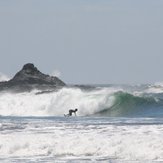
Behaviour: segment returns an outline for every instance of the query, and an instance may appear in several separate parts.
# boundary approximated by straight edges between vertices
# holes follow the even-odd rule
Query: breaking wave
[[[92,90],[83,90],[79,88],[64,88],[59,90],[55,92],[39,94],[35,91],[28,93],[0,93],[0,115],[3,116],[63,116],[63,114],[68,113],[68,110],[71,109],[78,108],[77,116],[163,116],[163,101],[161,98],[157,98],[153,96],[149,96],[141,94],[142,95],[134,95],[134,93],[128,92],[120,88],[106,87],[108,88],[96,88]]]
[[[118,92],[114,94],[114,99],[115,97],[114,104],[109,108],[107,108],[103,110],[98,113],[96,113],[97,115],[114,116],[134,116],[132,117],[139,116],[154,116],[163,115],[163,101],[160,99],[154,97],[150,97],[136,96],[128,93],[122,92]]]

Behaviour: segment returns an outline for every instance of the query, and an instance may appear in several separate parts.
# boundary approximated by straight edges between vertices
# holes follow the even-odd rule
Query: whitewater
[[[15,93],[13,92],[0,92],[0,161],[3,162],[111,162],[115,163],[119,162],[126,163],[163,162],[163,86],[160,82],[152,85],[99,85],[83,86],[69,86],[53,91],[42,92],[39,90],[34,90],[30,92]],[[69,109],[74,109],[78,108],[77,116],[68,117],[64,117],[64,114],[67,114]]]

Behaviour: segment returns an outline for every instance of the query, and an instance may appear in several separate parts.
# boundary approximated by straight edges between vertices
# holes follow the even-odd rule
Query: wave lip
[[[135,95],[120,91],[121,92],[118,92],[114,93],[114,103],[110,108],[106,108],[101,111],[95,114],[98,114],[96,115],[111,116],[152,116],[152,111],[155,113],[155,112],[158,106],[159,107],[163,106],[163,101],[159,101],[158,99],[152,97],[140,96],[135,96]],[[161,109],[162,110],[163,112],[163,109]],[[154,115],[153,113],[153,117]]]

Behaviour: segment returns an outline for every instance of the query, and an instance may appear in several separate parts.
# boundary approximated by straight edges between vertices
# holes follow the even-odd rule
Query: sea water
[[[131,163],[142,163],[147,162],[152,163],[159,162],[163,162],[163,88],[161,84],[154,85],[126,86],[118,86],[112,85],[102,86],[98,86],[87,88],[79,88],[69,87],[58,90],[55,92],[45,93],[41,93],[37,90],[30,92],[19,93],[7,92],[0,92],[0,162],[75,162],[90,162]],[[62,116],[69,111],[67,110],[78,108],[77,116],[67,117]]]

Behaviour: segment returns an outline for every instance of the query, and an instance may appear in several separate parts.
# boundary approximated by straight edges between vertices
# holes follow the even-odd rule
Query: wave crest
[[[26,93],[20,93],[16,94],[6,93],[0,94],[0,115],[5,116],[62,116],[67,113],[69,109],[79,108],[77,115],[82,116],[133,116],[137,115],[148,116],[148,115],[152,116],[156,113],[161,115],[159,111],[163,112],[163,107],[162,109],[163,104],[162,100],[158,99],[154,97],[138,96],[133,95],[135,94],[128,93],[120,89],[116,89],[111,87],[109,88],[103,88],[86,91],[82,90],[78,88],[63,88],[56,92],[47,93],[43,94],[36,94],[36,92]]]

